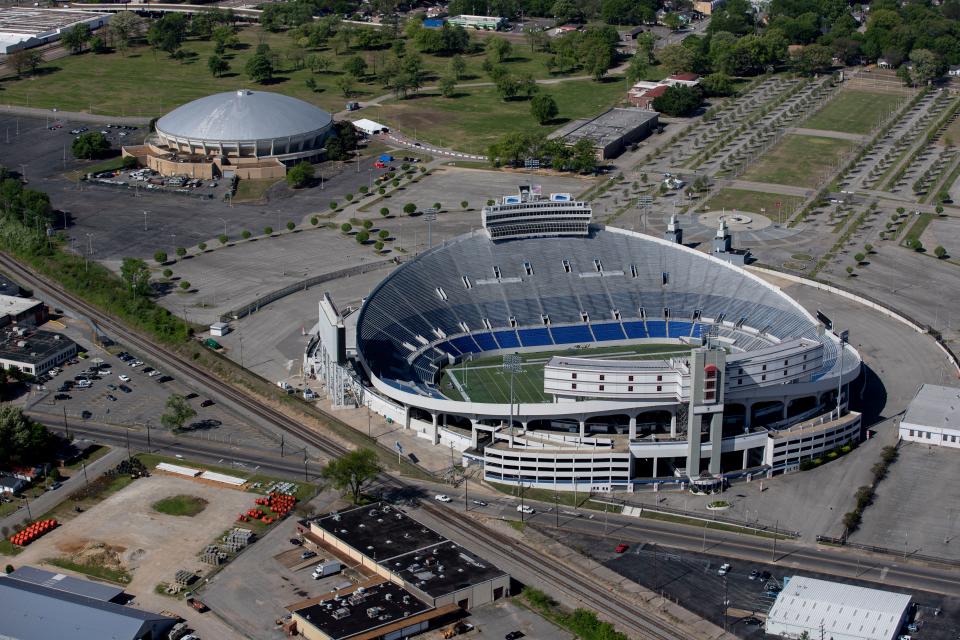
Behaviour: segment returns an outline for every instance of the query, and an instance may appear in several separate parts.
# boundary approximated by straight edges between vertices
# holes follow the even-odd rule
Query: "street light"
[[[148,212],[147,210],[143,210],[144,222],[144,231],[148,231],[148,227],[147,220]]]
[[[223,223],[223,235],[226,236],[227,234],[227,222],[225,218],[219,218]]]

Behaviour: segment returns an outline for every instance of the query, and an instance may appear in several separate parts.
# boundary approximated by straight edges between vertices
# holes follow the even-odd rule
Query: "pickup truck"
[[[186,599],[187,604],[199,612],[203,613],[209,610],[209,609],[203,602],[198,599],[193,597],[190,597]]]

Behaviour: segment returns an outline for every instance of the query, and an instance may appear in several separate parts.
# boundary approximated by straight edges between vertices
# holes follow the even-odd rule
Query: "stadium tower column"
[[[675,409],[671,409],[670,432],[670,437],[675,438],[677,434],[677,412]]]
[[[629,419],[629,440],[633,440],[636,439],[636,415],[631,415]]]
[[[723,403],[723,381],[722,374],[725,369],[725,353],[722,349],[700,348],[692,351],[691,374],[691,387],[688,426],[687,476],[692,480],[700,476],[702,431],[707,428],[711,444],[708,471],[715,476],[721,471],[720,460],[722,445]]]
[[[438,419],[439,415],[436,413],[431,413],[432,422],[431,433],[431,438],[432,444],[436,445],[439,443],[438,424]]]
[[[579,428],[580,438],[584,438],[586,434],[586,422],[584,419],[580,419],[579,422]]]

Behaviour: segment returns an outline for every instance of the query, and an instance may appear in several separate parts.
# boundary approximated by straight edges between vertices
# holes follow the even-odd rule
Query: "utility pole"
[[[30,520],[34,519],[32,517],[29,500],[26,493],[24,495],[25,504],[27,509],[28,515],[28,519]]]
[[[281,433],[281,439],[280,448],[281,458],[283,458],[284,457],[285,433]]]
[[[525,514],[524,507],[524,486],[521,481],[520,488],[521,510],[520,509],[521,515],[521,523],[523,523]]]
[[[66,433],[66,437],[67,441],[70,441],[70,437],[69,428],[66,411],[66,407],[64,405],[63,410],[64,424]]]
[[[146,421],[147,437],[148,447],[148,451],[152,451],[151,434],[151,429],[149,420]]]
[[[776,563],[777,560],[776,555],[776,543],[778,535],[779,520],[776,520],[775,527],[775,531],[773,539],[772,554],[772,563]]]
[[[131,459],[130,438],[130,430],[129,425],[126,429],[126,444],[128,452],[128,460]]]
[[[468,492],[468,479],[465,474],[464,477],[465,500],[464,504],[465,506],[465,511],[469,511]]]
[[[83,472],[86,485],[89,485],[89,482],[86,470],[85,462],[83,461],[81,462],[82,466],[82,470]]]

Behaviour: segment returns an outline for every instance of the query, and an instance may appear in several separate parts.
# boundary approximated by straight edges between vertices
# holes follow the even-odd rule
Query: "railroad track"
[[[311,445],[329,457],[335,458],[350,452],[347,448],[311,430],[279,411],[263,405],[243,392],[183,358],[158,346],[59,285],[45,280],[4,252],[0,252],[0,267],[25,285],[47,293],[64,307],[72,308],[84,314],[127,346],[145,354],[168,369],[204,386],[211,387],[239,407]],[[667,623],[636,607],[627,599],[614,592],[603,590],[597,582],[564,567],[553,566],[539,559],[536,551],[492,530],[476,520],[427,504],[423,508],[435,517],[453,527],[463,535],[479,543],[493,548],[513,562],[528,569],[539,578],[598,612],[639,634],[630,636],[650,640],[683,640],[683,637],[666,632]],[[379,479],[385,484],[400,489],[413,487],[396,478],[385,474]]]
[[[685,640],[686,636],[676,634],[664,628],[664,622],[655,616],[635,606],[627,598],[620,598],[616,592],[608,590],[588,576],[570,569],[560,564],[543,562],[534,549],[512,538],[477,523],[469,532],[463,529],[461,520],[450,510],[424,503],[420,507],[439,520],[502,554],[506,555],[514,562],[529,570],[541,580],[581,602],[587,607],[596,611],[606,611],[612,619],[632,627],[637,634],[630,637],[646,640]]]

